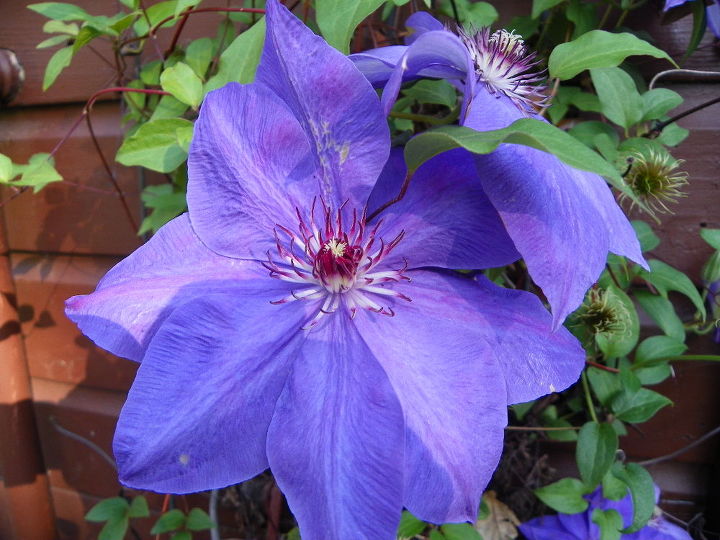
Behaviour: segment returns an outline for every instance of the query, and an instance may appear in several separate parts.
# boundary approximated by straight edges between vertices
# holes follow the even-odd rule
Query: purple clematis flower
[[[477,180],[498,212],[515,246],[525,260],[532,278],[541,287],[552,307],[556,326],[582,302],[586,290],[596,281],[603,269],[609,251],[646,266],[634,231],[618,205],[605,181],[598,175],[578,170],[562,163],[554,156],[529,147],[504,144],[491,154],[476,156]],[[447,78],[455,81],[464,94],[461,116],[463,125],[481,131],[503,128],[520,118],[530,116],[541,119],[534,111],[545,102],[540,76],[535,71],[536,59],[526,48],[520,36],[504,31],[490,33],[486,28],[471,36],[460,29],[456,35],[426,13],[420,12],[409,17],[407,25],[414,31],[406,45],[376,49],[350,56],[358,67],[375,86],[384,86],[382,99],[386,113],[390,110],[403,81],[424,77]]]
[[[597,540],[601,539],[600,528],[592,519],[593,510],[598,509],[603,511],[616,510],[622,518],[624,528],[629,527],[633,519],[633,502],[630,494],[619,500],[613,500],[603,497],[601,487],[585,497],[590,503],[586,511],[575,514],[566,514],[548,515],[533,519],[519,526],[520,530],[528,540]],[[634,533],[621,535],[622,540],[693,540],[688,532],[664,519],[661,513],[657,513],[650,520],[646,526]],[[655,491],[657,504],[660,492],[656,486]]]
[[[715,0],[712,4],[706,7],[707,24],[710,29],[717,38],[720,38],[720,0]],[[677,7],[686,3],[691,0],[666,0],[663,9],[664,13],[673,8]]]
[[[474,520],[483,490],[500,458],[507,405],[565,389],[577,379],[584,363],[584,351],[565,329],[552,332],[550,315],[534,295],[497,287],[484,278],[468,279],[446,268],[482,268],[507,264],[519,257],[497,214],[474,177],[473,162],[462,152],[439,156],[420,169],[407,196],[375,218],[375,210],[397,193],[403,164],[390,154],[388,127],[377,94],[351,61],[316,36],[275,0],[267,0],[267,37],[254,84],[231,84],[208,94],[201,108],[189,153],[188,213],[169,222],[150,241],[109,271],[92,294],[68,299],[66,313],[98,346],[141,363],[118,423],[113,447],[123,485],[179,494],[217,488],[244,481],[270,467],[298,521],[303,539],[393,539],[403,505],[423,520],[438,522]]]

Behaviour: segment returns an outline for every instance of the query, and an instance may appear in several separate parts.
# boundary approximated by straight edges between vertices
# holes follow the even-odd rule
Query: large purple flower
[[[208,94],[202,106],[189,153],[188,213],[167,224],[145,245],[109,271],[92,294],[68,299],[66,312],[93,341],[114,353],[142,362],[119,419],[114,446],[122,484],[174,494],[217,488],[243,481],[270,467],[296,516],[304,539],[392,539],[404,505],[422,519],[434,522],[473,520],[482,492],[500,457],[507,404],[530,400],[573,384],[582,368],[585,353],[565,329],[552,333],[550,313],[529,293],[499,288],[485,279],[471,280],[444,268],[481,268],[506,264],[519,257],[475,176],[471,159],[457,152],[435,158],[418,171],[408,196],[373,220],[374,211],[396,194],[403,175],[401,159],[395,153],[389,161],[389,132],[377,95],[352,62],[326,44],[274,0],[268,0],[266,44],[254,84],[232,84]]]
[[[633,520],[633,502],[630,494],[619,500],[613,500],[603,497],[601,487],[585,497],[589,502],[589,506],[584,512],[573,514],[566,514],[548,515],[533,519],[520,525],[519,529],[528,540],[599,540],[601,536],[600,528],[592,519],[593,512],[597,509],[604,511],[614,510],[619,513],[623,523],[623,528],[629,527]],[[622,535],[622,540],[693,540],[688,532],[666,520],[658,513],[652,517],[646,526],[634,533]],[[659,498],[659,489],[655,487],[656,503]]]
[[[616,203],[608,186],[600,176],[575,169],[560,162],[555,156],[525,146],[501,145],[494,153],[475,157],[478,181],[500,216],[517,249],[526,261],[531,276],[543,290],[553,309],[555,324],[559,323],[582,302],[585,292],[597,279],[603,269],[609,251],[645,265],[636,236],[630,224]],[[350,56],[358,67],[375,86],[384,86],[382,99],[386,111],[390,110],[403,81],[424,77],[448,78],[455,81],[464,94],[461,119],[465,126],[481,131],[503,128],[519,118],[530,116],[540,118],[532,111],[545,100],[539,77],[535,71],[536,58],[528,52],[521,37],[503,30],[492,33],[485,29],[471,35],[461,30],[456,35],[426,13],[420,12],[410,17],[407,24],[413,30],[408,45],[377,49]]]

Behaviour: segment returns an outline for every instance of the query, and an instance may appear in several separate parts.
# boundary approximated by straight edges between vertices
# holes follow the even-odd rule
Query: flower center
[[[491,34],[487,27],[471,34],[458,27],[456,32],[465,45],[475,65],[476,76],[485,86],[490,93],[508,96],[523,111],[533,113],[538,109],[547,105],[548,99],[545,94],[544,77],[542,72],[537,71],[538,60],[535,53],[529,53],[520,35],[504,30],[499,30]]]
[[[401,232],[388,244],[377,234],[383,220],[378,221],[371,230],[367,228],[365,211],[359,218],[354,209],[348,228],[343,222],[343,207],[334,212],[322,201],[322,221],[316,221],[316,198],[312,203],[308,221],[296,207],[298,221],[295,231],[278,224],[274,230],[277,251],[275,259],[269,252],[267,262],[262,264],[270,271],[271,277],[298,284],[298,288],[286,297],[271,303],[280,304],[298,300],[317,300],[320,307],[317,314],[304,328],[308,329],[317,325],[323,316],[342,308],[347,310],[352,318],[360,308],[394,317],[394,310],[382,302],[389,297],[410,301],[409,297],[387,286],[402,280],[410,281],[404,274],[408,262],[400,269],[386,269],[387,257],[402,239],[405,233]]]

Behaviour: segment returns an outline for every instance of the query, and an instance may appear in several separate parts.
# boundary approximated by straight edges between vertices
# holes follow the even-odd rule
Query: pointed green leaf
[[[720,229],[713,229],[703,228],[700,230],[700,234],[703,240],[716,250],[720,250]]]
[[[86,514],[85,519],[92,522],[102,522],[127,516],[129,509],[129,504],[123,497],[115,497],[102,500],[98,503]]]
[[[109,519],[100,532],[97,540],[123,540],[127,532],[129,525],[129,519],[126,513],[126,515],[116,518]]]
[[[640,305],[643,310],[655,321],[663,332],[675,340],[681,342],[685,340],[685,329],[683,324],[676,312],[673,304],[665,297],[651,293],[650,291],[638,290],[634,290],[633,295]]]
[[[398,527],[397,536],[401,538],[411,538],[421,533],[426,528],[427,524],[414,516],[409,511],[405,510],[402,514],[399,526]]]
[[[186,525],[187,528],[192,531],[199,531],[211,529],[216,526],[205,511],[196,507],[191,509],[188,515]]]
[[[52,47],[61,43],[67,43],[71,36],[60,34],[62,35],[56,35],[49,38],[36,45],[36,49],[42,49]]]
[[[403,90],[403,94],[416,100],[420,103],[439,104],[450,108],[454,107],[457,101],[457,94],[455,89],[450,83],[443,79],[437,80],[432,80],[424,79]]]
[[[149,516],[149,510],[147,502],[144,496],[135,496],[131,502],[128,514],[130,518],[141,518]]]
[[[602,113],[611,121],[627,130],[641,120],[643,112],[643,103],[634,81],[626,72],[619,68],[590,69],[591,77],[600,101]]]
[[[73,54],[73,46],[68,46],[62,48],[55,52],[49,61],[46,68],[43,81],[43,91],[46,91],[55,81],[59,75],[71,62]]]
[[[90,15],[82,8],[73,4],[57,2],[47,2],[43,3],[31,4],[26,7],[50,19],[63,21],[74,20],[86,20]]]
[[[648,261],[651,272],[641,270],[639,275],[654,286],[665,298],[670,290],[682,293],[690,299],[701,314],[704,320],[706,316],[706,309],[702,299],[697,289],[688,276],[672,267],[661,261],[652,259]]]
[[[203,94],[203,87],[201,79],[196,75],[192,68],[183,62],[178,62],[173,66],[168,68],[163,71],[160,77],[161,86],[165,91],[169,92],[180,101],[196,109],[198,108],[202,100]]]
[[[672,401],[658,393],[643,387],[634,392],[625,389],[612,400],[611,407],[619,419],[625,422],[632,423],[641,423],[646,421],[653,417],[661,408],[672,404]]]
[[[350,40],[356,28],[363,20],[384,3],[384,0],[315,0],[316,19],[323,36],[329,44],[345,54],[349,54],[349,46]]]
[[[122,164],[128,166],[139,165],[155,171],[167,173],[172,171],[185,161],[188,153],[182,148],[178,139],[178,129],[192,130],[193,122],[178,118],[168,118],[149,121],[143,125],[132,135],[125,140],[117,152],[116,160]]]
[[[217,73],[205,84],[205,93],[218,88],[230,82],[249,83],[253,81],[262,50],[265,34],[265,19],[263,18],[236,38],[220,56]]]
[[[625,535],[639,530],[645,525],[652,515],[655,505],[654,483],[649,473],[641,466],[634,463],[630,463],[624,466],[620,463],[616,463],[613,468],[613,475],[626,484],[630,490],[633,502],[633,520],[632,525],[622,531]]]
[[[442,525],[441,530],[447,540],[483,540],[479,533],[473,526],[468,523],[450,523]]]
[[[618,448],[618,437],[612,426],[606,423],[588,422],[583,426],[578,435],[578,441],[576,449],[576,460],[581,477],[588,491],[594,489],[602,480],[615,460],[615,454]]]
[[[682,104],[683,98],[678,93],[668,89],[662,88],[654,88],[642,94],[643,112],[642,121],[659,119],[667,114],[671,110]]]
[[[497,130],[480,132],[469,128],[457,126],[445,126],[422,133],[409,141],[405,149],[405,158],[410,171],[414,171],[427,160],[445,151],[461,147],[475,153],[484,154],[492,152],[501,143],[519,144],[529,146],[553,154],[567,164],[580,169],[597,173],[616,180],[620,177],[616,169],[601,157],[570,135],[549,123],[529,118],[522,118],[505,128]]]
[[[186,522],[186,516],[180,509],[173,509],[161,515],[151,530],[151,534],[161,534],[180,529],[184,527]]]
[[[536,19],[545,11],[552,8],[557,5],[563,2],[565,0],[533,0],[532,6],[532,10],[531,14],[532,18]]]
[[[642,364],[653,363],[657,361],[681,355],[687,350],[687,346],[683,343],[670,337],[661,335],[650,337],[642,341],[635,352],[635,362]]]
[[[575,478],[564,478],[556,482],[534,490],[537,497],[545,504],[558,512],[569,514],[579,513],[587,509],[589,502],[582,497],[585,492],[585,487],[581,481]]]
[[[177,17],[184,11],[188,8],[193,7],[193,8],[200,4],[201,0],[178,0],[175,9],[174,15]]]
[[[13,182],[14,185],[32,187],[35,194],[47,185],[54,182],[62,181],[62,176],[55,170],[53,157],[46,153],[40,153],[32,156],[29,161],[28,165],[23,168],[21,176],[19,180]],[[17,172],[17,167],[15,167],[13,172]]]
[[[207,37],[195,40],[189,44],[185,52],[184,62],[191,67],[198,77],[204,80],[208,68],[212,60],[214,46],[213,39]]]
[[[9,157],[3,154],[0,154],[0,182],[4,183],[9,181],[13,176],[13,166],[12,162]]]
[[[552,52],[549,58],[549,72],[551,77],[563,80],[569,79],[587,69],[615,67],[622,63],[628,56],[637,55],[648,55],[657,58],[663,58],[675,64],[667,53],[657,48],[629,33],[612,33],[601,30],[593,30],[572,41],[558,45]]]
[[[652,251],[654,249],[660,244],[660,239],[654,232],[649,224],[640,220],[633,220],[631,223],[634,229],[640,243],[642,252]]]
[[[603,510],[599,508],[595,508],[591,515],[592,522],[598,525],[600,529],[600,536],[599,540],[619,540],[621,537],[621,530],[623,527],[623,520],[621,515],[614,509],[607,510]]]

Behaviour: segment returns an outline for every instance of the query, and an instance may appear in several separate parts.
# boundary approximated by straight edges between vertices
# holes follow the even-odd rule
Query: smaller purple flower
[[[713,339],[716,343],[720,343],[720,326],[717,326],[720,321],[720,281],[714,281],[708,285],[708,294],[707,299],[710,309],[711,315],[716,321],[716,327],[713,334]]]
[[[581,304],[586,291],[598,278],[604,267],[609,252],[626,257],[642,265],[646,265],[633,229],[615,200],[606,182],[598,175],[575,169],[560,162],[555,156],[525,146],[502,144],[491,154],[474,156],[478,182],[499,214],[508,234],[527,265],[530,275],[543,291],[553,309],[555,327]],[[376,87],[384,85],[382,100],[386,113],[391,109],[403,82],[423,77],[450,79],[464,93],[460,123],[479,132],[503,128],[521,118],[530,116],[544,120],[534,112],[546,103],[542,74],[537,72],[537,58],[528,50],[520,36],[503,30],[492,33],[486,29],[470,34],[462,30],[451,31],[426,13],[419,12],[408,18],[407,25],[413,32],[404,47],[379,48],[350,56],[356,65]]]
[[[617,511],[622,518],[624,528],[630,526],[633,516],[633,502],[630,494],[619,500],[613,500],[603,497],[601,488],[597,488],[593,493],[585,496],[589,503],[587,510],[576,514],[566,514],[548,515],[533,519],[520,525],[519,530],[530,540],[600,540],[600,528],[592,519],[593,511],[597,509],[604,511],[613,510]],[[656,512],[645,527],[635,533],[622,535],[622,540],[692,540],[688,532],[664,519],[660,512]],[[659,490],[656,486],[656,504],[659,498]]]

